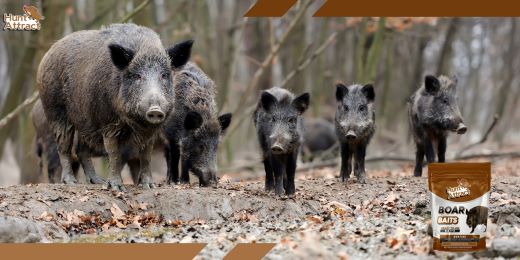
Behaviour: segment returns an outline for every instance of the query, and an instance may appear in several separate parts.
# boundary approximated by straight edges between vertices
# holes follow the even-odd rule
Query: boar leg
[[[445,162],[445,155],[447,147],[447,137],[445,136],[441,136],[443,137],[440,137],[438,145],[438,162],[443,163]]]
[[[179,166],[178,166],[180,158],[180,150],[178,145],[174,145],[170,144],[169,155],[169,160],[167,161],[168,165],[168,184],[175,184],[179,182]],[[189,182],[189,174],[188,176],[188,184]]]
[[[42,158],[46,158],[46,163],[42,166],[46,166],[48,178],[50,183],[59,183],[60,181],[60,175],[62,171],[62,168],[60,162],[60,157],[55,145],[51,148],[50,146],[46,149],[44,145],[44,151],[42,155]]]
[[[123,185],[122,180],[121,173],[123,166],[122,161],[122,157],[117,137],[104,137],[103,139],[106,152],[107,151],[109,163],[109,174],[107,182],[104,186],[105,189],[110,189],[114,191],[126,191]]]
[[[414,172],[414,176],[418,177],[422,176],[422,170],[425,153],[424,150],[424,145],[421,143],[416,143],[416,163]]]
[[[275,194],[280,196],[283,195],[284,191],[283,177],[285,173],[285,165],[281,158],[279,156],[275,156],[271,155],[270,157],[271,159],[271,163],[274,174],[275,192]]]
[[[428,163],[432,163],[435,162],[435,153],[433,144],[431,139],[429,138],[425,138],[425,139],[423,142],[425,147],[425,151],[426,157]]]
[[[72,159],[70,155],[69,154],[65,154],[60,152],[60,163],[62,167],[62,172],[61,181],[64,183],[69,184],[73,184],[78,182],[72,173]]]
[[[189,161],[186,159],[182,159],[181,168],[181,181],[179,181],[183,184],[190,184],[190,179],[189,175],[190,165]]]
[[[92,184],[104,184],[105,182],[103,179],[96,175],[95,169],[92,162],[90,155],[91,154],[86,151],[80,151],[78,155],[80,163],[83,168],[85,174],[86,182]]]
[[[150,143],[146,145],[146,146],[140,153],[139,159],[140,163],[140,171],[139,186],[144,189],[149,189],[156,188],[156,185],[154,184],[151,172],[151,164],[150,166],[152,152],[153,148],[153,142]]]
[[[346,182],[350,176],[350,174],[352,170],[352,162],[351,164],[352,156],[352,152],[350,147],[348,143],[342,141],[341,146],[341,172],[341,176],[342,182]]]
[[[283,181],[285,182],[286,181],[285,185],[286,189],[285,191],[287,196],[292,197],[294,196],[295,190],[295,185],[294,181],[295,177],[295,173],[297,164],[297,159],[298,155],[297,152],[296,152],[291,155],[289,155],[287,159],[286,170],[287,179]]]
[[[275,188],[273,171],[269,157],[267,156],[268,157],[264,157],[263,164],[264,162],[264,167],[266,175],[265,184],[265,190],[267,191],[271,191]]]
[[[77,181],[73,174],[72,163],[73,165],[72,153],[71,149],[73,141],[73,136],[74,130],[71,124],[70,124],[65,121],[59,120],[59,123],[52,124],[58,146],[59,160],[62,168],[61,181],[67,184],[72,184],[77,183]]]
[[[366,148],[366,144],[365,143],[361,143],[357,145],[355,152],[355,165],[354,172],[358,181],[358,183],[362,183],[362,184],[366,183],[365,168],[364,164],[365,162]]]
[[[138,159],[130,159],[132,160],[128,160],[127,163],[129,168],[130,174],[135,185],[138,185],[140,180],[140,163]]]

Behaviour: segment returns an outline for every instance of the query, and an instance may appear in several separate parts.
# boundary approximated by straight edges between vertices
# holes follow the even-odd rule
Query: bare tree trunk
[[[507,106],[510,94],[512,91],[512,84],[515,76],[514,72],[515,70],[514,61],[517,54],[515,45],[516,31],[517,24],[515,18],[511,18],[511,27],[509,36],[510,38],[508,48],[505,54],[504,61],[505,59],[505,76],[498,93],[497,100],[496,114],[498,114],[499,118],[503,118]],[[494,135],[501,146],[502,145],[507,128],[505,128],[506,124],[502,123],[502,124],[499,123],[498,135]],[[509,120],[500,120],[503,122],[507,122]]]
[[[436,75],[448,74],[451,73],[451,61],[453,50],[452,45],[460,23],[460,18],[452,18],[449,23],[445,38],[440,54],[437,67]]]

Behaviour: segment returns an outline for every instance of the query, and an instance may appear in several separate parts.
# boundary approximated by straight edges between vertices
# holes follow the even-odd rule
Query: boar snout
[[[157,124],[162,123],[165,119],[165,114],[159,106],[151,106],[146,113],[146,120],[149,122],[153,124]]]
[[[349,140],[353,140],[357,138],[357,136],[353,130],[349,130],[346,135],[346,138]]]
[[[457,127],[456,130],[457,134],[465,134],[467,130],[467,126],[464,123],[460,122]]]
[[[284,150],[281,144],[277,143],[275,143],[272,147],[271,145],[271,150],[273,154],[281,154],[285,151]]]
[[[268,137],[271,141],[271,150],[273,154],[283,154],[287,152],[287,147],[291,140],[291,138],[288,134],[281,132],[283,133],[273,134]]]
[[[207,173],[202,173],[201,177],[199,179],[199,185],[202,187],[217,187],[217,183],[218,183],[216,176],[216,172],[205,172]]]

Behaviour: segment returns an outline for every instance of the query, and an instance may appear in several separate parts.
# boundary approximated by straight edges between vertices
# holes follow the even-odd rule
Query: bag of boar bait
[[[431,192],[433,243],[433,249],[436,250],[457,252],[482,250],[486,248],[486,241],[485,241],[487,222],[488,208],[488,201],[491,183],[491,163],[433,163],[428,165],[428,175],[429,191]]]

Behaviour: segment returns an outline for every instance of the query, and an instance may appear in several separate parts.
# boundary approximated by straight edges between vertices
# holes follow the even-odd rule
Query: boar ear
[[[348,88],[344,85],[340,83],[339,82],[336,86],[336,100],[338,101],[342,101],[344,97],[348,94]]]
[[[166,50],[170,58],[171,62],[171,66],[174,68],[178,68],[184,65],[189,61],[191,54],[192,46],[194,41],[192,40],[187,40],[176,44]]]
[[[269,111],[273,105],[275,105],[277,101],[276,97],[273,96],[273,95],[266,91],[263,91],[261,95],[261,106],[267,111]]]
[[[450,78],[451,82],[452,80],[451,87],[454,92],[455,91],[456,91],[458,83],[458,77],[456,75],[452,75]]]
[[[198,128],[202,125],[203,120],[201,115],[198,113],[193,111],[189,111],[191,112],[188,112],[185,118],[184,124],[184,128],[187,130],[194,130]]]
[[[295,98],[292,103],[294,107],[298,110],[300,114],[304,113],[307,109],[309,105],[310,101],[310,97],[309,93],[305,93]]]
[[[123,46],[116,44],[111,44],[107,47],[109,47],[111,58],[113,63],[118,69],[122,70],[126,68],[130,63],[132,60],[134,56],[134,52],[131,50],[123,47]]]
[[[232,114],[231,113],[227,113],[218,117],[219,123],[222,131],[225,131],[229,126],[231,122],[232,118]]]
[[[429,75],[428,74],[425,78],[425,87],[428,93],[436,93],[440,88],[440,83],[438,79],[435,76]]]
[[[361,91],[366,97],[369,102],[373,102],[375,99],[375,93],[374,88],[372,84],[368,84],[364,86],[363,87]]]

